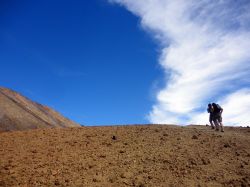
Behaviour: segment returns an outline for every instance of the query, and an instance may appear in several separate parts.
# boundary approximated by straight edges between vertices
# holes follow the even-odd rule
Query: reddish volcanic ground
[[[0,186],[113,186],[136,186],[140,187],[153,186],[225,186],[250,186],[250,128],[230,127],[225,128],[225,133],[216,132],[205,126],[191,126],[185,127],[162,125],[136,125],[134,126],[90,127],[59,128],[30,130],[24,131],[4,132],[0,133]]]

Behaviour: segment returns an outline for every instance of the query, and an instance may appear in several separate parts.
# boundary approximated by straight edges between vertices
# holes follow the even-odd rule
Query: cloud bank
[[[141,19],[141,24],[143,28],[151,33],[153,37],[157,39],[162,46],[162,50],[159,62],[165,73],[165,85],[156,95],[156,102],[149,113],[148,117],[151,123],[203,124],[208,122],[208,115],[206,111],[207,102],[218,102],[224,109],[224,121],[225,125],[240,125],[244,126],[250,123],[250,80],[250,5],[250,1],[246,0],[202,0],[198,1],[194,0],[121,0],[111,0],[110,3],[117,3],[126,8]]]

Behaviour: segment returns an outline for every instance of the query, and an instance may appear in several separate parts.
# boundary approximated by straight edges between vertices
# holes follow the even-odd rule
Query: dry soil
[[[250,128],[240,128],[226,127],[224,133],[216,132],[205,126],[192,126],[184,127],[164,125],[134,125],[132,126],[90,127],[42,129],[24,131],[6,132],[0,133],[0,186],[104,186],[136,186],[141,187],[152,186],[156,187],[169,186],[250,186]]]

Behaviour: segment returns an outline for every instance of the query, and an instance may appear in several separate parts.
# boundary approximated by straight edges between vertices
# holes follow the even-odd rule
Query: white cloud
[[[228,124],[232,125],[236,125],[240,124],[243,126],[250,125],[249,115],[250,107],[250,89],[243,89],[238,91],[237,91],[230,95],[228,97],[221,101],[222,105],[224,106],[225,110],[224,118],[227,123]]]
[[[165,86],[157,94],[156,103],[149,114],[149,120],[153,123],[206,123],[208,116],[202,112],[206,109],[207,102],[213,101],[218,102],[226,109],[224,113],[225,124],[230,125],[234,124],[245,125],[241,123],[250,123],[250,114],[248,118],[246,114],[250,111],[250,105],[246,101],[249,101],[250,93],[247,89],[250,87],[250,82],[248,78],[250,74],[250,24],[249,15],[250,3],[243,0],[235,1],[227,0],[229,1],[203,0],[199,1],[191,0],[177,0],[173,1],[169,0],[111,0],[124,6],[133,13],[141,18],[142,27],[151,31],[153,36],[158,39],[163,47],[161,57],[159,62],[166,74],[171,76],[167,78]],[[234,104],[238,111],[231,112],[231,109]],[[243,98],[245,102],[240,102]]]
[[[250,105],[250,89],[245,88],[234,92],[230,94],[225,98],[223,100],[219,101],[223,107],[224,112],[223,113],[223,121],[225,121],[227,125],[235,126],[242,125],[240,126],[245,126],[250,125],[249,115]],[[196,124],[202,121],[208,121],[208,114],[205,112],[193,116],[192,123]]]

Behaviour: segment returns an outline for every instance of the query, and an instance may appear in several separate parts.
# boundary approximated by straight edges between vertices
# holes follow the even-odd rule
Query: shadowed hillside
[[[41,128],[62,127],[68,127],[79,126],[79,125],[68,119],[64,117],[57,112],[48,107],[32,101],[16,92],[9,89],[4,88],[0,88],[0,131],[20,130],[31,129]]]
[[[238,128],[228,127],[225,128],[225,133],[216,132],[205,126],[195,126],[183,127],[163,125],[142,125],[140,126],[85,127],[71,128],[39,129],[35,130],[0,133],[0,186],[100,186],[136,186],[140,187],[193,186],[223,186],[227,187],[234,186],[250,186],[250,128]]]

